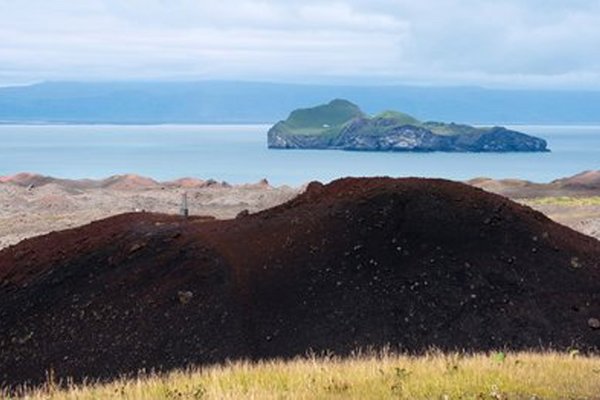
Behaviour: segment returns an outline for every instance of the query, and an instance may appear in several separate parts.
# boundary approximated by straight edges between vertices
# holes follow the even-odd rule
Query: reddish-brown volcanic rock
[[[343,179],[326,186],[314,182],[300,197],[273,209],[227,221],[211,221],[141,213],[120,215],[79,228],[27,240],[0,253],[0,380],[8,384],[43,380],[49,368],[59,377],[111,377],[144,369],[165,369],[241,357],[256,358],[299,355],[310,349],[347,353],[358,347],[390,345],[400,350],[419,351],[435,346],[445,349],[487,350],[497,348],[577,348],[594,351],[600,347],[600,331],[587,326],[588,319],[600,317],[600,242],[552,222],[541,214],[496,195],[458,183],[440,180],[386,179]]]
[[[556,185],[560,185],[569,188],[596,189],[600,189],[600,169],[595,171],[585,171],[574,176],[557,180],[550,184]]]

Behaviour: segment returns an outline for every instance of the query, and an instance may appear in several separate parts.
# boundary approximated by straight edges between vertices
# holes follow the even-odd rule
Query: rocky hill
[[[558,179],[548,183],[540,183],[517,179],[495,179],[482,177],[469,180],[466,183],[486,190],[494,193],[501,194],[508,197],[521,199],[538,197],[561,196],[596,196],[600,195],[600,170],[595,171],[591,170],[582,172],[572,176]]]
[[[229,187],[230,185],[225,182],[219,182],[212,180],[204,180],[186,177],[171,181],[160,182],[148,177],[132,174],[115,175],[102,179],[68,179],[56,178],[33,173],[19,173],[14,175],[0,176],[0,184],[11,184],[32,189],[48,185],[55,185],[70,191],[97,189],[134,190],[169,188],[194,188],[217,187]]]
[[[291,113],[287,120],[278,122],[268,131],[268,144],[269,148],[288,149],[330,149],[376,151],[433,151],[456,152],[539,152],[548,151],[545,140],[501,127],[481,128],[452,123],[448,124],[439,122],[422,122],[409,115],[394,111],[387,111],[371,118],[361,111],[359,107],[346,100],[335,99],[328,104],[312,108],[296,110]]]
[[[161,370],[239,358],[291,357],[311,350],[346,354],[358,348],[382,347],[419,352],[430,348],[478,350],[543,348],[597,350],[600,346],[600,242],[552,222],[541,214],[509,200],[463,184],[440,180],[364,178],[339,180],[325,186],[313,182],[302,195],[276,208],[224,221],[144,213],[124,214],[77,228],[27,240],[0,252],[0,383],[11,385],[44,381],[50,368],[56,378],[108,378],[141,370]]]

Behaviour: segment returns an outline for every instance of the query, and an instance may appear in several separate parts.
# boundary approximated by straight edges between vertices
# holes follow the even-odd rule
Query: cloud
[[[0,84],[45,80],[181,79],[247,79],[324,82],[370,82],[485,85],[489,86],[600,87],[600,55],[595,48],[600,41],[600,1],[516,0],[448,0],[428,1],[388,0],[293,1],[289,0],[127,0],[30,0],[26,3],[12,0],[0,0]]]

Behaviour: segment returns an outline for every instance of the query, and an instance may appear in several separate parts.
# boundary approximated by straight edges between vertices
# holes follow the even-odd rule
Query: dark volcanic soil
[[[304,354],[308,349],[346,353],[358,347],[391,346],[400,350],[419,351],[435,346],[445,349],[487,350],[507,347],[517,349],[546,347],[565,349],[569,347],[597,351],[600,346],[600,330],[591,328],[590,318],[600,318],[600,242],[554,223],[538,212],[466,185],[440,180],[402,179],[344,179],[325,186],[313,182],[304,195],[274,209],[224,222],[140,213],[121,215],[80,228],[31,239],[0,252],[0,381],[7,385],[44,380],[47,369],[59,376],[107,378],[144,369],[165,369],[240,357],[259,358]]]

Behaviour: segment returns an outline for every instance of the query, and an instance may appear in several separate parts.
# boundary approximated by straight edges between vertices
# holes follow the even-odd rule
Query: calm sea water
[[[269,127],[264,125],[216,126],[206,125],[116,126],[101,125],[79,126],[36,125],[26,126],[0,125],[0,176],[25,171],[67,178],[98,178],[130,172],[165,180],[186,176],[223,180],[233,183],[252,182],[264,178],[275,184],[299,185],[311,180],[329,181],[342,176],[414,176],[465,179],[482,176],[497,178],[520,178],[543,182],[591,169],[600,169],[600,126],[515,126],[511,128],[546,138],[552,153],[483,154],[479,153],[391,153],[308,150],[268,150],[266,144],[266,133]]]

